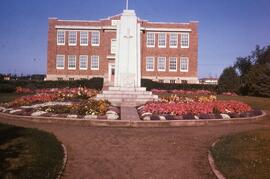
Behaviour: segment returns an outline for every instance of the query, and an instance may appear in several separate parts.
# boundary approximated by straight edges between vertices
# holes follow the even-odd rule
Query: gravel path
[[[210,169],[207,158],[208,150],[211,144],[220,137],[227,134],[261,128],[270,128],[270,117],[266,117],[264,120],[254,123],[231,125],[220,125],[208,127],[190,127],[168,128],[112,128],[90,127],[66,125],[41,124],[28,122],[16,121],[9,121],[5,119],[0,119],[0,122],[12,124],[20,126],[37,128],[54,133],[58,138],[61,141],[66,145],[68,153],[68,161],[63,178],[72,179],[101,178],[115,178],[119,179],[138,178],[195,178],[215,178]]]

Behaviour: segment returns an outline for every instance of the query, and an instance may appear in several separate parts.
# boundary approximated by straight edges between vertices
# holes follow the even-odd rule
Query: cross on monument
[[[126,10],[128,10],[129,6],[129,0],[126,0]]]
[[[131,35],[130,34],[130,30],[128,27],[127,31],[127,35],[124,36],[124,39],[125,37],[128,41],[128,46],[127,47],[128,51],[127,55],[127,59],[128,69],[129,67],[129,49],[130,43],[130,39],[134,37]],[[128,1],[129,0],[127,0],[127,1]]]

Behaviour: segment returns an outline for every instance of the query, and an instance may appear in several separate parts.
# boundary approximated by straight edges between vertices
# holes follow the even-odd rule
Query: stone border
[[[188,120],[156,121],[144,121],[122,120],[95,120],[97,119],[88,120],[76,118],[71,118],[47,117],[41,117],[25,116],[9,114],[0,112],[0,120],[1,122],[1,117],[5,119],[19,121],[24,121],[42,123],[64,124],[75,125],[89,126],[106,127],[171,127],[194,126],[207,126],[225,124],[230,124],[241,123],[254,122],[261,119],[266,116],[266,115],[265,111],[262,111],[262,115],[246,118],[240,118],[222,119]]]
[[[64,171],[67,163],[68,155],[67,150],[64,144],[61,144],[62,147],[64,152],[64,156],[62,166],[60,170],[57,175],[56,179],[60,179],[61,178]]]
[[[218,179],[226,179],[226,177],[220,172],[215,164],[213,156],[211,150],[209,150],[208,153],[208,160],[210,167],[212,171]],[[211,148],[213,148],[219,140],[218,140],[214,142],[211,146]]]

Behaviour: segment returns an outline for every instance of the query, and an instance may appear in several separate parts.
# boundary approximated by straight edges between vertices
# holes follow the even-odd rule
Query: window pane
[[[165,71],[166,69],[166,58],[164,57],[158,57],[158,71]]]
[[[57,44],[60,45],[64,45],[65,43],[65,31],[57,31]]]
[[[80,69],[87,69],[88,63],[88,56],[86,55],[81,55],[80,58]]]
[[[86,32],[82,31],[81,33],[80,31],[80,44],[83,45],[88,45],[88,32]]]
[[[187,72],[188,70],[188,64],[189,66],[188,62],[189,64],[188,60],[189,61],[187,57],[181,57],[180,62],[180,71],[182,71]]]
[[[166,33],[159,33],[158,36],[158,46],[161,47],[166,47]]]
[[[76,45],[77,43],[77,32],[75,31],[69,31],[69,45]]]
[[[174,33],[171,33],[170,36],[170,47],[177,47],[178,45],[178,34]]]
[[[147,35],[147,47],[154,47],[155,45],[155,33],[152,33],[148,32]]]
[[[68,69],[76,69],[76,56],[74,55],[69,55],[68,58]]]
[[[154,57],[146,57],[146,71],[154,71]]]
[[[63,55],[57,55],[56,58],[56,69],[64,69],[64,60],[65,56]]]
[[[189,34],[187,33],[182,33],[181,36],[181,47],[184,48],[188,48],[189,46]]]
[[[92,32],[91,44],[94,46],[99,46],[100,42],[100,33],[97,31],[93,31],[95,32]]]
[[[169,61],[169,70],[172,71],[176,71],[177,69],[177,58],[175,57],[171,57]]]
[[[98,70],[99,68],[99,56],[92,56],[91,59],[91,69],[94,70]]]

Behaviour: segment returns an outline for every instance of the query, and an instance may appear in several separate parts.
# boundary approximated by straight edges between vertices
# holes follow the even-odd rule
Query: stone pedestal
[[[140,25],[137,18],[134,10],[124,10],[124,11],[118,24],[117,25],[117,40],[118,52],[116,53],[115,70],[115,81],[114,86],[119,87],[141,87],[141,72],[140,65],[141,67],[140,46],[141,42],[140,41]]]

